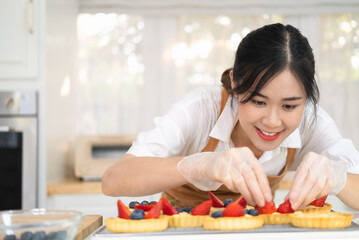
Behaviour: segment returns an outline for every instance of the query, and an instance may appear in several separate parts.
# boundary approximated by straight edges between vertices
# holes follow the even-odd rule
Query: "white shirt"
[[[215,151],[224,151],[234,146],[230,138],[232,130],[238,119],[237,111],[238,109],[238,101],[230,96],[220,117],[218,118],[221,100],[221,86],[196,88],[172,106],[166,114],[160,117],[154,119],[155,129],[140,133],[127,153],[137,156],[165,157],[186,156],[196,153],[201,152],[209,140],[209,136],[220,140]],[[319,107],[318,108],[316,121],[312,121],[315,117],[313,109],[309,104],[305,109],[302,120],[298,128],[290,135],[274,150],[264,152],[259,160],[267,175],[277,175],[286,162],[287,148],[297,148],[293,164],[290,170],[295,170],[300,163],[305,153],[312,151],[326,156],[332,160],[344,160],[347,164],[348,172],[359,174],[359,154],[351,141],[342,137],[339,132],[334,122],[331,118],[324,110]]]

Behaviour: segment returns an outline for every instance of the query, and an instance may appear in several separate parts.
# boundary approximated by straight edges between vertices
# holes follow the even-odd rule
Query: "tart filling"
[[[117,217],[113,218],[109,218],[105,219],[105,225],[107,229],[111,232],[149,232],[162,231],[167,229],[168,223],[168,217],[165,217],[161,216],[160,218],[156,219],[152,219],[132,220],[122,219]]]
[[[309,205],[304,208],[298,211],[300,211],[304,213],[323,213],[330,212],[332,208],[332,205],[328,203],[325,203],[323,207],[318,207],[311,205]]]
[[[295,212],[291,217],[291,221],[292,225],[296,227],[307,228],[329,229],[336,228],[345,228],[350,226],[353,216],[352,214],[342,213],[331,212],[323,213],[311,213]]]

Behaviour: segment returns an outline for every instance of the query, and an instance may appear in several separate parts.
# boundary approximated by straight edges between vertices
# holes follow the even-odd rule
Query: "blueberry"
[[[257,210],[255,209],[251,209],[248,211],[248,215],[249,214],[253,216],[258,216],[259,214]]]
[[[141,205],[149,205],[149,202],[145,200],[141,202]]]
[[[193,208],[191,207],[185,207],[184,206],[183,211],[189,213],[191,212]]]
[[[183,209],[179,208],[177,208],[175,209],[179,212],[177,213],[183,212]]]
[[[143,210],[139,209],[136,209],[131,213],[130,218],[130,219],[135,220],[139,220],[144,218],[145,214]]]
[[[3,240],[16,240],[16,236],[12,234],[8,235],[7,234]]]
[[[149,205],[157,203],[157,201],[151,201],[149,204]]]
[[[39,232],[35,232],[33,239],[34,240],[45,240],[46,238],[46,233],[43,231],[37,231]]]
[[[244,213],[247,214],[249,214],[249,210],[248,209],[244,209]]]
[[[218,218],[222,217],[222,211],[217,211],[211,214],[213,215],[210,215],[214,218]]]
[[[57,232],[57,234],[56,239],[59,240],[65,240],[67,236],[67,232],[64,230]]]
[[[51,232],[47,234],[46,239],[47,240],[57,240],[57,232]]]
[[[135,205],[141,204],[137,201],[133,201],[129,203],[129,208],[134,209],[135,207]]]
[[[225,207],[234,201],[231,199],[225,199],[224,203],[224,207]]]
[[[26,231],[22,233],[20,237],[21,240],[32,240],[33,236],[33,233],[29,231]]]

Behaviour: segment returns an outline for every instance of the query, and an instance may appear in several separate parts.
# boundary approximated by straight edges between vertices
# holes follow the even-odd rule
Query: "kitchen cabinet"
[[[39,24],[40,4],[42,0],[0,0],[0,64],[0,80],[25,79],[36,79],[39,75],[39,57],[40,41]]]

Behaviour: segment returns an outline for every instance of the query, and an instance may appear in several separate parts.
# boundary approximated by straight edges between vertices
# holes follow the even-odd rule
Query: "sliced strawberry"
[[[235,202],[240,205],[244,208],[246,208],[247,202],[244,198],[243,196],[240,196]]]
[[[325,196],[318,198],[311,202],[310,205],[312,205],[318,207],[323,207],[328,196],[329,195],[325,195]]]
[[[135,205],[134,209],[140,209],[146,212],[147,212],[155,206],[155,204],[152,204],[148,205]]]
[[[237,217],[244,216],[244,208],[239,204],[235,202],[232,202],[223,210],[222,215],[224,217]]]
[[[258,212],[260,214],[271,214],[275,212],[276,212],[276,208],[274,202],[272,201],[268,201],[270,202],[265,202],[265,206],[261,207],[257,206],[255,206],[255,208]]]
[[[117,201],[118,213],[118,217],[124,219],[130,219],[131,212],[130,211],[120,200]]]
[[[160,214],[161,216],[161,211],[163,207],[163,201],[161,198],[160,201],[154,204],[154,205],[146,214],[144,218],[146,219],[159,218]]]
[[[277,212],[282,213],[293,213],[294,211],[291,207],[291,202],[290,204],[289,199],[286,200],[286,201],[279,205],[278,209],[277,207]]]
[[[178,212],[175,208],[167,199],[161,198],[163,204],[162,211],[164,215],[171,215],[169,216],[176,214],[178,214]]]
[[[198,205],[194,208],[193,209],[191,212],[192,215],[208,215],[210,211],[212,204],[212,200],[208,200]]]
[[[212,201],[212,206],[217,208],[221,208],[224,207],[224,204],[222,200],[221,200],[210,191],[208,193],[210,198]]]

